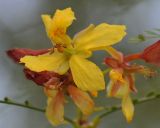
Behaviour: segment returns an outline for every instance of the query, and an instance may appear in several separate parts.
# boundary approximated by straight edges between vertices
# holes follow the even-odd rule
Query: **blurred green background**
[[[72,37],[77,32],[89,25],[90,23],[97,24],[104,22],[115,24],[126,24],[128,33],[124,40],[115,47],[126,54],[141,51],[145,47],[154,42],[156,40],[151,40],[144,43],[134,44],[127,43],[128,39],[146,30],[149,30],[155,28],[160,28],[160,0],[0,0],[0,88],[0,99],[2,99],[6,96],[8,96],[15,100],[22,102],[27,99],[32,102],[32,104],[43,108],[46,104],[46,98],[41,87],[35,85],[33,82],[26,79],[23,74],[22,67],[14,63],[6,56],[5,51],[10,48],[21,47],[37,49],[51,47],[51,43],[47,37],[45,31],[40,15],[46,13],[52,14],[57,8],[62,9],[70,6],[75,12],[77,19],[69,29],[69,33]],[[99,128],[160,128],[160,100],[156,100],[151,102],[137,105],[134,119],[131,124],[127,124],[121,112],[120,111],[106,117],[102,122]],[[0,128],[53,128],[48,122],[43,113],[36,112],[31,110],[10,106],[0,104]],[[152,79],[148,79],[138,75],[136,84],[138,89],[138,94],[132,97],[141,97],[151,91],[160,92],[160,84],[159,75]],[[107,54],[104,52],[96,52],[91,59],[97,63],[102,69],[106,67],[101,63]],[[97,100],[96,104],[101,105],[105,104],[110,105],[116,103],[120,103],[120,101],[113,99],[102,98],[102,94]],[[74,111],[75,107],[70,103],[66,104],[65,114],[71,117],[75,115]],[[60,126],[60,128],[69,128],[68,124],[67,126]],[[155,70],[159,70],[157,68],[152,66]]]

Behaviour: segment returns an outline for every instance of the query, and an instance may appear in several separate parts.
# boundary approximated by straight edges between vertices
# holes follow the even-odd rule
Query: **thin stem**
[[[0,103],[10,105],[21,107],[29,109],[40,112],[43,112],[44,114],[45,110],[45,109],[40,108],[36,107],[30,105],[28,101],[27,101],[24,103],[18,103],[11,100],[7,98],[3,99],[5,100],[0,100]],[[77,124],[73,121],[67,117],[64,117],[65,121],[70,122],[68,123],[73,124],[71,125],[75,128],[77,128]]]
[[[7,101],[3,100],[5,101],[1,100],[0,99],[0,103],[5,104],[12,105],[16,106],[30,109],[41,112],[45,112],[45,109],[43,109],[35,107],[25,104],[23,104],[11,101],[9,100]]]
[[[154,93],[153,95],[144,97],[142,98],[133,100],[134,105],[140,104],[151,101],[156,99],[160,99],[160,94],[156,94],[156,96]],[[96,117],[96,121],[98,119],[99,120],[105,117],[105,116],[109,116],[108,115],[117,111],[121,109],[121,107],[119,104],[118,106],[110,107],[111,108],[106,107],[106,109],[104,106],[103,110],[107,110],[107,111],[103,113]]]

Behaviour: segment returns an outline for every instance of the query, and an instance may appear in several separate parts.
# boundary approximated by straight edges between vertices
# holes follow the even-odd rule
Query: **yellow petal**
[[[93,63],[77,55],[73,55],[70,59],[69,63],[73,78],[73,79],[75,83],[81,90],[88,91],[92,91],[103,90],[105,87],[105,83],[102,71]]]
[[[130,89],[128,83],[126,82],[127,83],[122,83],[118,81],[110,80],[109,84],[107,86],[107,93],[109,97],[113,97],[122,99],[122,98],[130,93]]]
[[[52,19],[50,15],[42,15],[42,19],[46,28],[46,31],[49,37],[52,41],[52,43],[60,44],[65,45],[69,45],[71,41],[70,37],[66,34],[67,29],[72,23],[75,18],[74,13],[71,9],[72,8],[67,8],[63,10],[56,10],[56,12],[53,17]]]
[[[110,97],[117,97],[117,93],[121,86],[119,82],[118,84],[117,80],[116,82],[112,80],[110,80],[107,86],[107,95]]]
[[[127,28],[123,25],[111,25],[104,23],[101,24],[95,27],[94,25],[91,25],[87,28],[75,36],[73,40],[75,48],[77,48],[77,50],[93,50],[102,49],[106,47],[114,44],[122,40],[122,39],[126,34],[125,29]]]
[[[134,114],[134,106],[130,97],[130,95],[129,97],[128,95],[124,97],[122,101],[122,109],[123,113],[125,116],[127,121],[130,122],[131,122]]]
[[[63,123],[64,119],[63,120],[64,112],[64,98],[63,93],[59,91],[60,92],[57,92],[56,96],[51,98],[50,96],[48,99],[48,104],[46,110],[46,115],[49,121],[52,125],[58,125]]]
[[[118,98],[122,98],[130,93],[129,85],[128,84],[124,84],[123,86],[122,84],[116,93],[115,97]]]
[[[105,50],[114,58],[120,62],[123,62],[123,54],[112,47],[110,46],[108,46],[108,48],[107,46]]]
[[[45,87],[44,88],[44,93],[45,93],[47,97],[51,97],[51,98],[56,96],[57,92],[57,90],[49,89]]]
[[[37,56],[26,56],[20,59],[20,62],[25,64],[26,67],[33,71],[39,72],[44,71],[53,71],[59,74],[63,74],[66,73],[69,68],[68,60],[66,56],[63,54],[56,51],[52,54],[49,54],[49,53]]]
[[[119,81],[124,84],[126,82],[123,77],[123,73],[122,75],[123,71],[121,69],[117,70],[119,69],[112,69],[109,73],[110,78],[115,81]]]
[[[74,13],[71,8],[67,8],[63,10],[58,10],[60,9],[56,10],[55,16],[54,14],[53,21],[55,25],[56,23],[56,27],[57,26],[60,28],[66,28],[70,26],[72,24],[73,20],[75,20],[76,19],[74,15]]]
[[[91,91],[90,94],[95,97],[99,96],[98,95],[98,91]]]
[[[80,109],[83,113],[83,114],[87,115],[91,114],[91,111],[92,113],[94,107],[94,103],[92,99],[90,97],[86,92],[82,91],[76,87],[72,86],[69,86],[68,89],[68,91],[71,97],[75,103]]]

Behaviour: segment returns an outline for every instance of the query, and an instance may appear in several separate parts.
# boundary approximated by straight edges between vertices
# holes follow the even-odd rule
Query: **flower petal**
[[[31,70],[36,72],[47,71],[53,71],[59,74],[63,74],[66,73],[66,72],[69,68],[68,60],[66,56],[63,54],[56,51],[52,54],[47,54],[36,56],[26,56],[20,59],[21,63],[25,63],[25,66]]]
[[[46,110],[46,115],[49,121],[52,125],[58,125],[63,123],[64,119],[63,120],[64,112],[64,96],[62,92],[60,91],[58,91],[56,95],[56,96],[51,98],[50,96],[48,99],[48,104]]]
[[[44,87],[44,92],[46,95],[46,96],[51,98],[51,99],[55,97],[57,94],[57,90],[53,89],[49,89],[46,87]]]
[[[129,95],[125,96],[122,100],[122,109],[123,113],[125,116],[128,122],[131,122],[134,114],[134,106],[131,99]]]
[[[107,87],[108,96],[111,97],[120,98],[121,99],[125,96],[129,94],[130,92],[129,84],[127,80],[124,81],[126,82],[122,82],[118,80],[111,79]]]
[[[45,71],[39,72],[35,72],[30,70],[26,68],[23,70],[25,75],[27,79],[34,81],[35,83],[41,86],[45,86],[45,82],[46,83],[52,79],[55,78],[59,77],[59,75],[57,73]]]
[[[92,113],[94,107],[94,103],[92,99],[90,97],[86,92],[82,91],[76,87],[72,86],[69,86],[68,89],[68,91],[71,97],[75,103],[80,109],[83,113],[83,114],[87,115],[91,114],[91,111]]]
[[[52,19],[50,16],[51,15],[42,15],[42,18],[46,28],[46,31],[49,37],[53,42],[54,43],[58,44],[69,45],[71,41],[70,37],[67,35],[66,34],[67,29],[72,23],[75,18],[74,13],[71,9],[72,8],[67,8],[63,10],[56,10],[56,12],[53,17]]]
[[[76,85],[81,89],[85,91],[92,91],[103,90],[105,87],[105,83],[102,71],[93,63],[89,61],[86,59],[80,57],[76,55],[73,55],[70,60],[69,63],[73,77],[73,79]]]
[[[126,82],[124,78],[123,77],[123,70],[121,69],[112,69],[109,73],[110,79],[112,79],[114,81],[119,81],[124,84]]]
[[[44,54],[50,51],[49,50],[49,49],[34,50],[30,49],[22,48],[13,48],[15,49],[11,49],[7,51],[7,55],[16,62],[19,62],[21,58],[27,55],[37,56],[38,55]]]
[[[105,50],[115,59],[120,62],[123,62],[123,54],[112,47],[110,46],[108,46],[108,48],[107,46]]]
[[[78,50],[92,50],[103,49],[104,47],[112,45],[122,40],[122,39],[126,34],[125,29],[127,28],[123,25],[111,25],[104,23],[101,24],[95,27],[94,25],[91,25],[75,36],[73,40],[75,48]]]
[[[121,82],[120,84],[117,80],[116,82],[112,80],[110,80],[107,87],[107,95],[110,97],[117,97],[117,93],[118,91],[121,87]]]

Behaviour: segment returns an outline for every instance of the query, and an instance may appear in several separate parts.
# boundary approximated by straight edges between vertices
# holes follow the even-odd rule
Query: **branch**
[[[104,118],[104,117],[109,115],[110,114],[115,112],[121,110],[121,105],[116,105],[118,106],[106,107],[102,107],[98,110],[96,111],[100,111],[105,110],[107,111],[97,116],[94,120],[94,126],[97,126],[102,118]],[[144,103],[158,99],[160,99],[160,94],[155,94],[154,92],[150,92],[149,94],[148,92],[148,95],[142,98],[138,99],[134,99],[133,101],[134,105],[136,105]]]
[[[23,103],[18,103],[14,101],[13,101],[7,97],[5,97],[4,100],[0,100],[0,103],[10,105],[16,106],[29,109],[40,112],[43,112],[44,114],[45,110],[45,109],[40,108],[32,106],[28,101],[26,101]],[[64,119],[75,127],[76,127],[76,123],[67,117],[64,117]]]
[[[45,109],[38,108],[30,105],[31,104],[27,101],[26,101],[22,104],[23,103],[18,103],[13,101],[6,97],[6,98],[3,99],[5,100],[0,100],[0,103],[5,104],[12,105],[25,108],[30,109],[41,112],[45,112]]]

